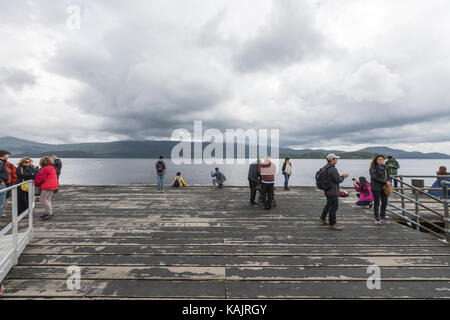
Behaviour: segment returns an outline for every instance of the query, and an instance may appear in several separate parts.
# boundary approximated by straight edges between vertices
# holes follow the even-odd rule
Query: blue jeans
[[[290,176],[290,174],[284,174],[285,178],[284,187],[287,188],[288,188],[288,184]]]
[[[162,175],[157,175],[157,185],[158,191],[160,191],[164,189],[164,177],[166,176]]]
[[[6,197],[7,193],[5,192],[1,193],[0,194],[0,211],[4,206],[6,201]],[[0,185],[0,190],[6,189],[8,187],[5,185]]]

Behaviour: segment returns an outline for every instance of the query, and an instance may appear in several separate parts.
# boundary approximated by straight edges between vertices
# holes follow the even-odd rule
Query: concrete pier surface
[[[275,192],[277,206],[269,210],[249,205],[249,189],[242,187],[226,187],[222,189],[207,187],[168,188],[165,193],[159,193],[154,186],[63,186],[53,200],[55,216],[49,222],[38,219],[43,212],[41,203],[36,204],[34,237],[4,281],[5,291],[1,299],[30,298],[34,299],[57,298],[84,299],[120,298],[125,299],[228,299],[252,298],[303,299],[367,299],[450,298],[450,246],[432,236],[398,224],[374,225],[372,211],[356,207],[341,201],[338,213],[338,223],[344,227],[344,231],[336,231],[320,224],[319,219],[325,200],[323,194],[314,188],[299,187],[286,191],[279,187]],[[68,272],[70,266],[80,267],[80,288],[69,289],[68,282],[75,283]],[[377,275],[368,267],[373,265],[380,267],[380,290],[369,285]]]

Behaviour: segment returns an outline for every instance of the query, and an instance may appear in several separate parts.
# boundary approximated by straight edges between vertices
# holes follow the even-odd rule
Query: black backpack
[[[160,173],[164,171],[164,169],[163,162],[159,161],[157,163],[157,172]]]
[[[180,182],[179,178],[176,178],[173,184],[174,187],[180,187]]]
[[[327,165],[323,167],[317,171],[315,177],[316,181],[316,185],[318,189],[325,190],[329,190],[331,187],[331,185],[328,178],[327,171],[330,167],[328,164]]]

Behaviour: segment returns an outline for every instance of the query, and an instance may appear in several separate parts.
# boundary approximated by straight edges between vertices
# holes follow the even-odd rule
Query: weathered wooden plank
[[[330,281],[326,282],[316,281],[299,281],[291,282],[285,281],[281,282],[271,281],[272,282],[248,281],[226,282],[227,298],[250,298],[255,299],[276,298],[315,299],[319,298],[326,299],[371,299],[375,298],[402,299],[429,299],[433,298],[446,299],[450,298],[450,282],[446,281],[382,281],[380,290],[375,289],[371,290],[367,287],[367,281]]]

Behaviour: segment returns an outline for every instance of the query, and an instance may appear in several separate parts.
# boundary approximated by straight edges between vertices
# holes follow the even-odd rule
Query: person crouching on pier
[[[177,172],[175,177],[172,183],[172,187],[186,187],[187,185],[183,179],[182,175],[181,177],[181,172]]]
[[[371,187],[370,183],[368,183],[365,177],[359,177],[359,179],[358,180],[354,179],[353,180],[354,189],[358,192],[356,196],[359,198],[357,202],[356,203],[357,206],[367,206],[372,207],[373,200],[373,196],[371,191]]]
[[[337,225],[337,221],[336,214],[338,209],[339,197],[339,184],[343,182],[349,175],[345,174],[340,175],[336,167],[335,167],[340,157],[333,154],[328,154],[327,159],[328,163],[324,168],[325,170],[326,178],[329,188],[323,191],[327,199],[327,202],[323,210],[320,218],[320,222],[325,225],[327,224],[326,219],[328,214],[329,220],[328,224],[329,228],[340,231],[344,229],[342,227]]]
[[[214,188],[217,184],[218,186],[218,188],[223,188],[223,174],[218,170],[220,169],[216,167],[215,170],[210,172],[212,179],[213,186]]]
[[[390,178],[387,167],[385,165],[385,158],[382,154],[377,154],[373,159],[370,165],[371,186],[371,190],[373,195],[374,201],[374,206],[375,224],[388,223],[390,222],[387,220],[386,213],[388,200],[388,196],[384,189],[393,187],[389,181]],[[381,209],[380,206],[380,201],[381,203]]]
[[[258,172],[261,176],[262,190],[262,195],[264,207],[266,210],[271,209],[272,203],[274,197],[273,192],[275,181],[276,165],[272,162],[268,156],[266,156],[263,162],[259,164]]]
[[[45,212],[40,218],[44,220],[50,219],[53,215],[52,206],[51,200],[54,193],[54,191],[58,189],[58,182],[56,170],[50,157],[43,157],[40,161],[41,170],[37,174],[35,180],[35,185],[40,187],[41,192],[40,201],[44,205]]]

